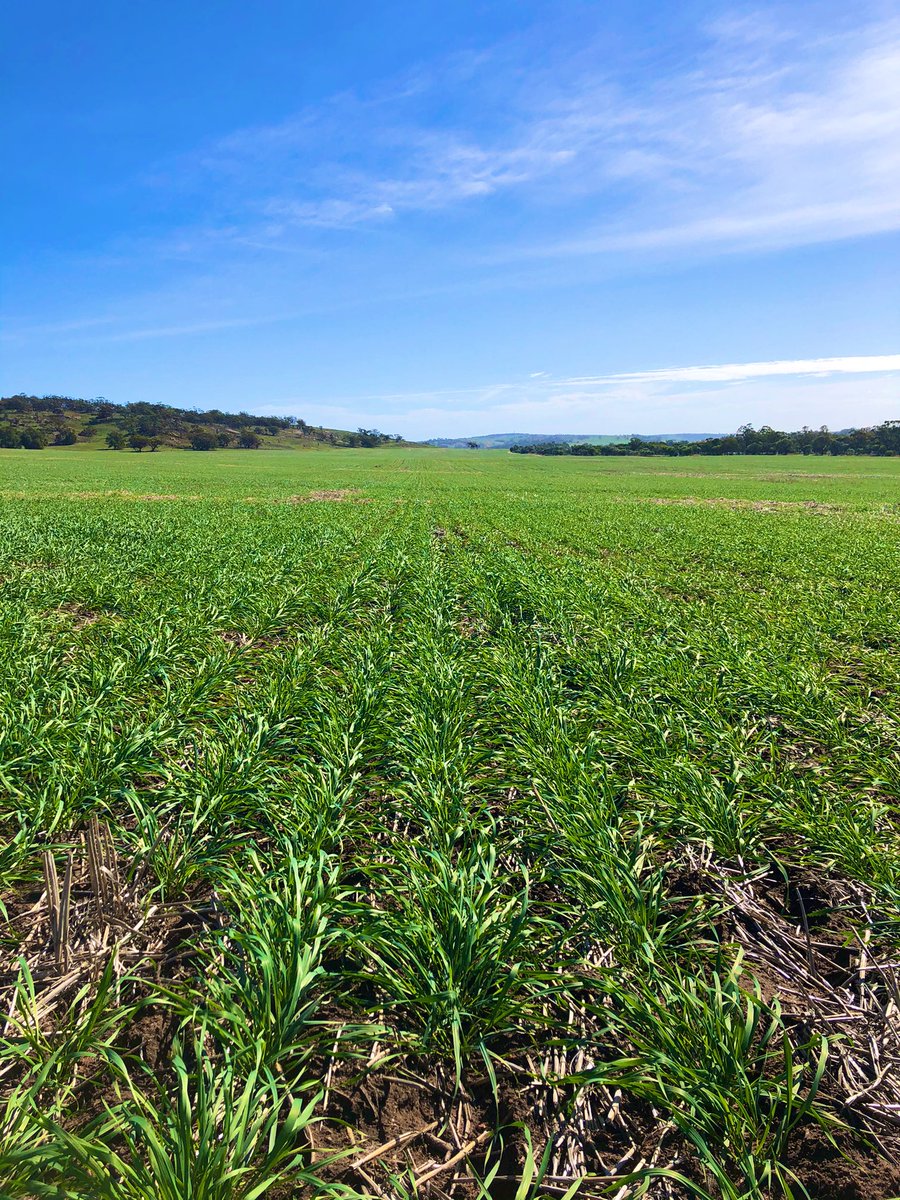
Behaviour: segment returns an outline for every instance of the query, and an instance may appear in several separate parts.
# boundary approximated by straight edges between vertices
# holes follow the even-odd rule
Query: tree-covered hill
[[[263,416],[242,412],[234,414],[212,409],[201,411],[143,402],[118,405],[103,398],[85,399],[54,395],[42,396],[21,394],[0,398],[0,448],[42,449],[47,446],[86,446],[152,451],[164,447],[210,451],[228,447],[251,449],[262,447],[305,448],[316,446],[367,447],[406,444],[400,436],[362,428],[353,432],[310,425],[301,418],[290,416]]]
[[[582,441],[565,442],[546,439],[515,444],[509,447],[511,452],[521,454],[595,456],[657,456],[791,454],[888,456],[900,454],[900,421],[892,420],[875,426],[849,429],[833,432],[824,427],[813,429],[806,427],[799,431],[785,432],[764,426],[757,430],[751,425],[743,425],[735,434],[681,442],[657,440],[635,436],[626,442],[600,445]]]

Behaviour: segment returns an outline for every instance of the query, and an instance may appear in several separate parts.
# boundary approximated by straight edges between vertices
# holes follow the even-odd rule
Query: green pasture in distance
[[[756,1200],[844,1195],[847,1150],[854,1179],[872,1198],[900,1194],[900,1177],[880,1151],[895,1145],[900,1041],[894,998],[900,991],[900,459],[800,458],[576,459],[433,449],[134,453],[53,449],[0,452],[0,1003],[0,1194],[130,1199],[475,1196],[477,1180],[519,1200],[575,1194]]]
[[[577,494],[584,497],[689,496],[831,501],[857,510],[900,502],[900,459],[847,457],[749,456],[548,461],[532,456],[515,456],[506,451],[398,450],[305,450],[112,452],[78,447],[30,452],[0,450],[0,489],[6,494],[22,492],[54,496],[75,492],[117,490],[198,495],[206,499],[293,495],[299,488],[362,486],[378,497],[418,491],[424,479],[433,493],[533,494],[538,498]]]

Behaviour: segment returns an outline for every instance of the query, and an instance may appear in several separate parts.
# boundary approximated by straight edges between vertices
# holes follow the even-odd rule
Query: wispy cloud
[[[832,357],[814,359],[784,360],[668,368],[598,377],[568,380],[573,384],[604,384],[622,381],[657,383],[707,382],[711,383],[732,382],[768,377],[811,376],[826,376],[836,374],[861,374],[891,372],[900,372],[900,354]]]
[[[424,81],[416,92],[399,91],[388,105],[342,94],[316,109],[274,125],[238,131],[164,168],[147,174],[150,182],[213,193],[226,211],[240,210],[253,223],[254,235],[281,239],[292,227],[345,228],[418,212],[437,213],[551,178],[595,155],[601,144],[621,138],[629,118],[612,88],[590,79],[563,94],[543,84],[544,105],[536,112],[533,95],[527,105],[514,99],[500,113],[480,112],[477,117],[425,125],[415,103],[427,87]],[[612,169],[614,174],[638,173],[638,154],[630,151],[619,167]],[[444,74],[439,72],[430,89],[448,84]],[[339,157],[334,150],[335,140],[343,147]],[[484,69],[489,70],[490,55],[485,55]]]
[[[121,330],[103,335],[96,340],[111,343],[136,342],[159,339],[176,338],[250,328],[295,320],[298,314],[288,313],[258,317],[236,318],[189,322]]]
[[[601,221],[561,238],[544,238],[511,247],[499,258],[575,256],[699,248],[708,252],[724,248],[775,247],[844,239],[900,229],[900,23],[895,21],[816,41],[792,39],[784,28],[772,34],[762,21],[751,39],[746,22],[717,30],[713,55],[701,69],[668,79],[652,101],[635,113],[627,128],[631,143],[609,170],[635,162],[643,168],[639,198],[623,213],[607,208]]]
[[[366,228],[396,223],[413,214],[440,214],[486,204],[501,196],[515,197],[515,225],[527,235],[512,241],[506,213],[495,208],[482,264],[518,258],[653,252],[665,249],[793,245],[900,229],[900,21],[880,22],[816,38],[782,11],[776,23],[763,12],[720,21],[707,30],[694,59],[646,87],[615,76],[600,45],[568,46],[561,57],[531,71],[490,49],[460,71],[421,71],[410,86],[387,87],[374,98],[344,94],[276,124],[236,131],[157,172],[158,178],[205,194],[220,238],[274,248],[315,230]],[[498,68],[506,73],[508,86],[499,101],[494,90]],[[526,43],[518,50],[529,62],[536,51]],[[567,236],[553,236],[562,222]]]
[[[383,392],[336,398],[335,404],[374,402],[397,404],[418,404],[427,402],[438,408],[453,407],[458,400],[469,401],[476,397],[485,404],[512,394],[518,396],[550,392],[559,393],[577,388],[580,394],[616,389],[629,384],[663,385],[689,383],[719,384],[766,378],[814,377],[821,378],[839,375],[900,374],[900,353],[880,355],[851,356],[706,365],[693,365],[593,376],[554,377],[547,372],[531,373],[521,379],[453,389]]]
[[[23,325],[10,324],[0,332],[0,342],[14,342],[30,338],[44,338],[96,330],[113,323],[114,318],[107,316],[96,316],[86,318],[66,321]]]
[[[595,376],[555,378],[544,373],[476,386],[447,389],[376,393],[330,398],[326,405],[313,394],[269,401],[267,406],[281,412],[302,412],[311,420],[358,425],[364,414],[384,428],[401,427],[410,437],[464,436],[497,432],[568,432],[581,433],[693,431],[727,431],[748,420],[797,427],[807,421],[865,424],[887,419],[897,412],[897,391],[900,380],[900,354],[687,366]]]

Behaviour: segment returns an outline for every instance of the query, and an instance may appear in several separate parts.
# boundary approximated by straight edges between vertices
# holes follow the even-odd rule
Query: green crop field
[[[543,459],[496,452],[405,450],[114,453],[80,449],[0,452],[0,899],[0,1196],[122,1200],[284,1200],[288,1197],[724,1197],[885,1197],[900,1194],[900,970],[900,458]]]

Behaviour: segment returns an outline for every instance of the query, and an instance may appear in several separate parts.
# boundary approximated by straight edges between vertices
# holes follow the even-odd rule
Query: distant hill
[[[47,445],[153,451],[162,448],[209,450],[232,447],[241,449],[270,448],[300,449],[318,446],[347,447],[372,447],[407,444],[400,436],[385,434],[376,429],[340,430],[310,425],[299,417],[225,413],[216,409],[200,411],[144,402],[117,405],[101,397],[89,400],[62,396],[18,395],[0,398],[0,448],[44,449]]]
[[[635,436],[647,441],[660,442],[694,442],[721,435],[702,433],[593,435],[504,433],[476,437],[451,439],[443,438],[431,439],[426,444],[443,448],[466,448],[472,443],[483,449],[508,449],[514,445],[529,445],[559,443],[603,445],[625,443]]]

